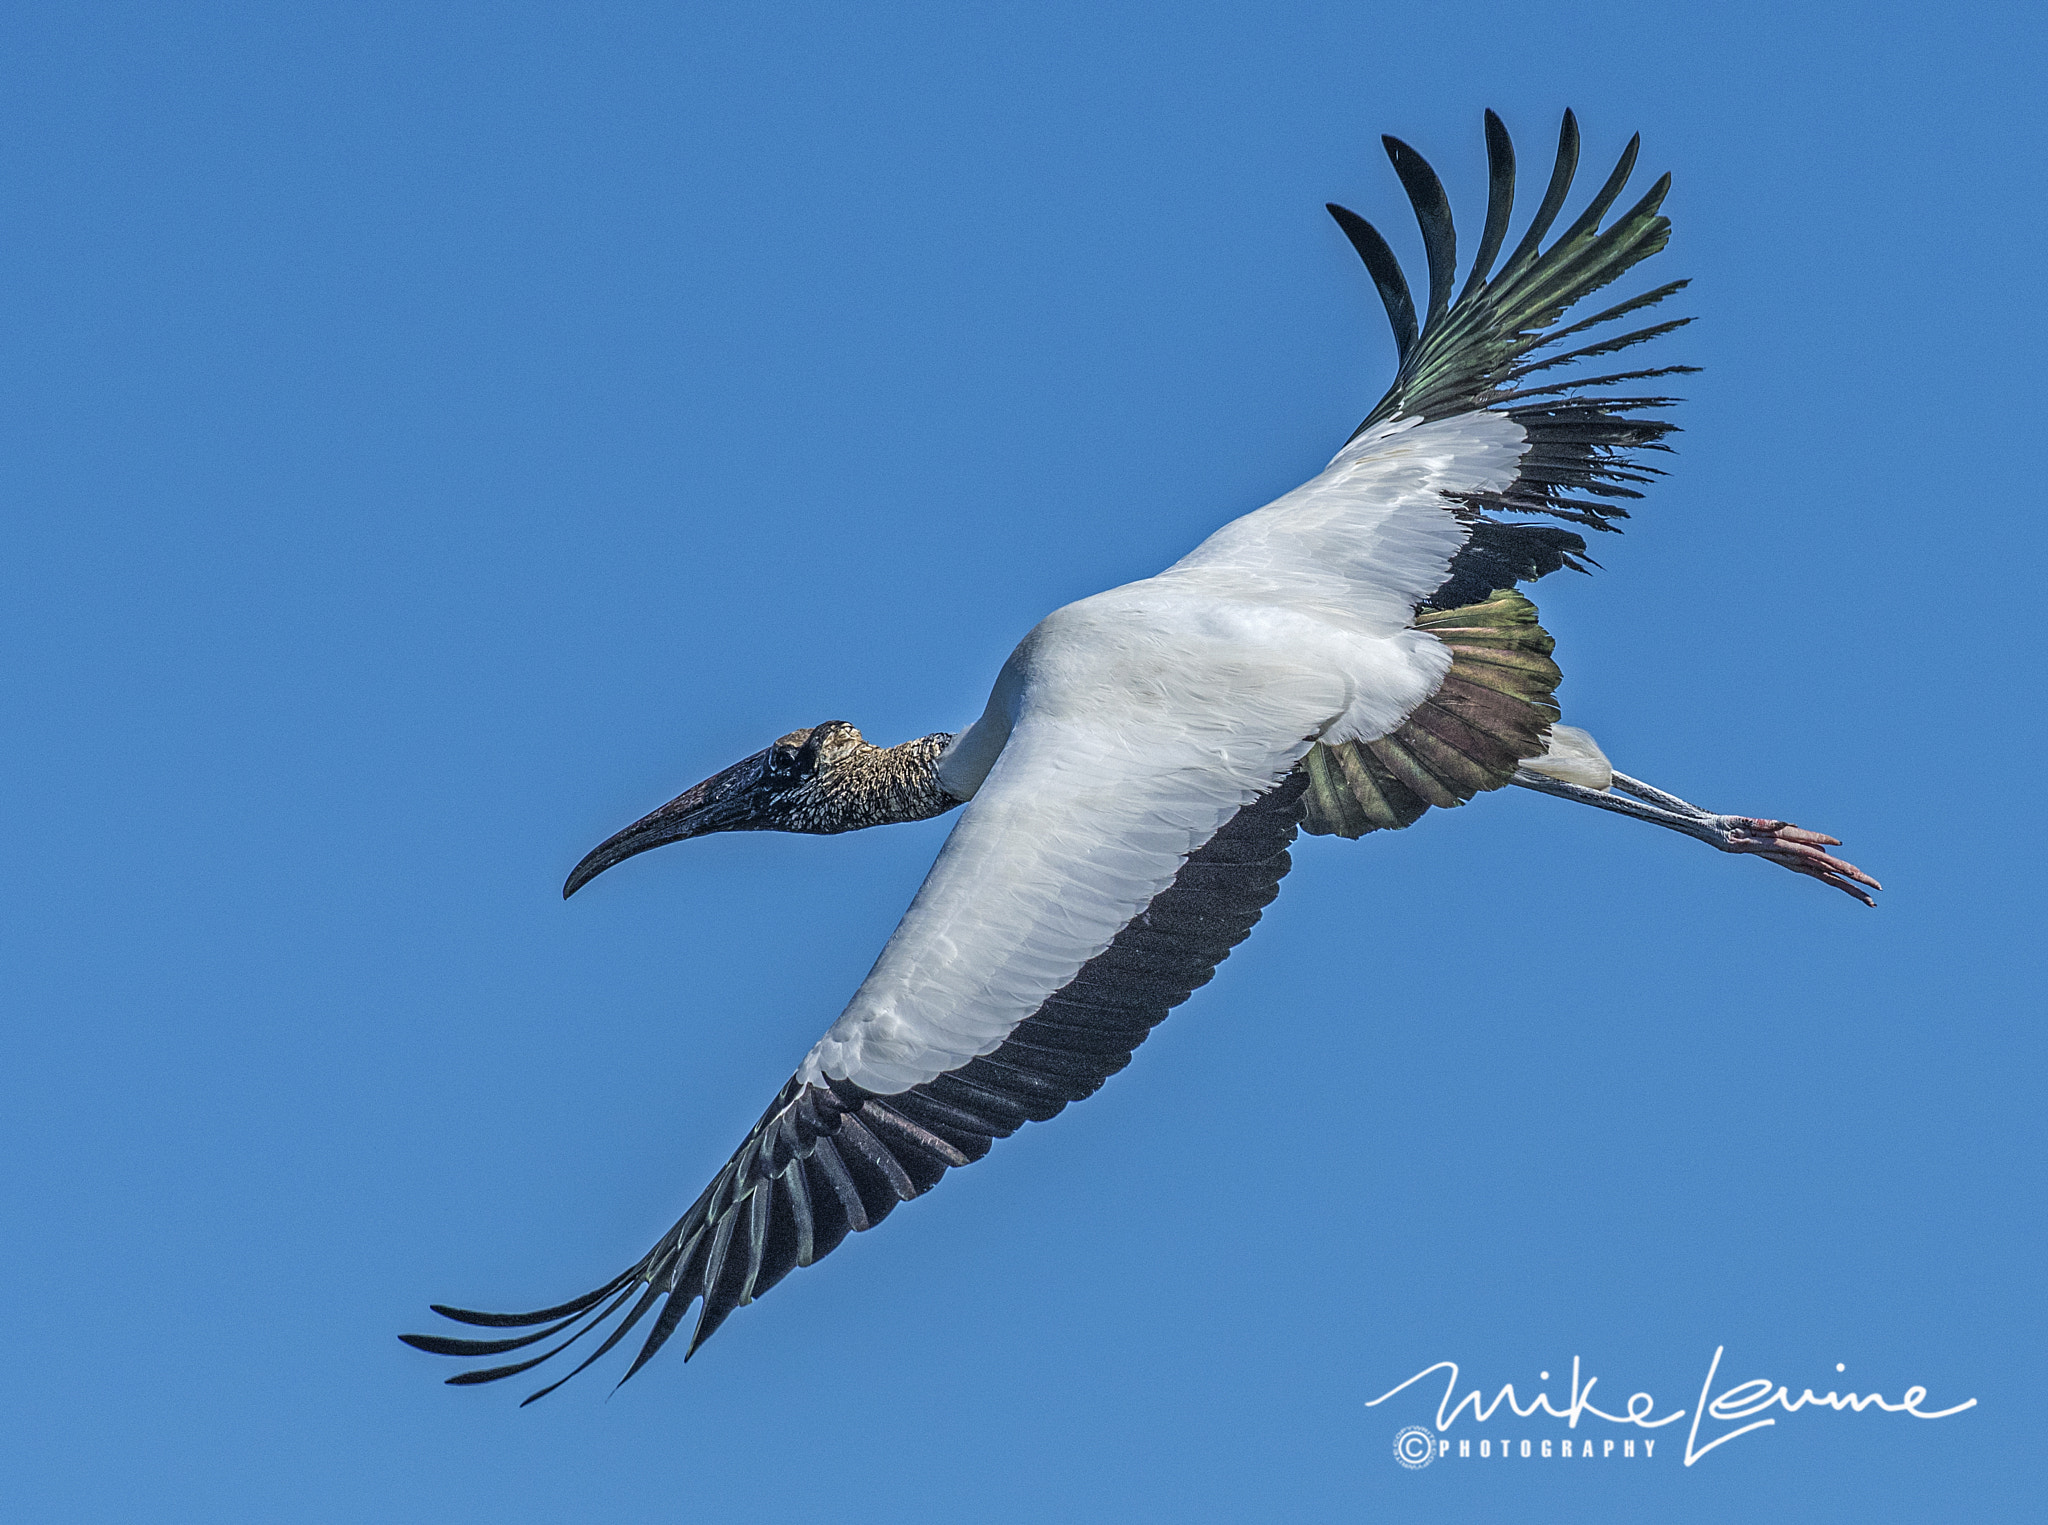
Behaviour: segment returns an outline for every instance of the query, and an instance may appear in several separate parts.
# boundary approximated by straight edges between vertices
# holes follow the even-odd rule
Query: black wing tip
[[[530,1361],[508,1366],[465,1371],[444,1379],[444,1385],[459,1386],[483,1385],[500,1380],[530,1368],[535,1362]]]
[[[701,1310],[697,1325],[693,1328],[692,1337],[683,1358],[686,1364],[722,1325],[731,1310],[725,1310],[715,1319],[710,1316],[712,1311],[708,1304]]]
[[[466,1341],[442,1336],[401,1333],[395,1337],[407,1346],[430,1354],[461,1356],[476,1353],[467,1348],[474,1345],[494,1342]]]
[[[430,1311],[451,1321],[477,1327],[503,1328],[522,1327],[549,1322],[579,1311],[602,1299],[613,1288],[606,1288],[591,1296],[551,1308],[522,1313],[492,1313],[437,1304],[430,1305]]]
[[[1602,185],[1568,228],[1545,247],[1570,197],[1582,149],[1577,113],[1567,107],[1559,119],[1557,156],[1541,203],[1496,277],[1492,267],[1507,238],[1513,207],[1513,141],[1498,111],[1483,109],[1489,159],[1487,220],[1474,259],[1454,302],[1446,299],[1456,276],[1447,198],[1426,159],[1396,135],[1380,135],[1420,219],[1431,266],[1429,309],[1411,344],[1401,344],[1408,310],[1421,308],[1419,295],[1388,302],[1402,371],[1360,428],[1409,406],[1435,410],[1450,398],[1454,378],[1500,385],[1524,373],[1519,358],[1570,333],[1582,331],[1683,288],[1677,281],[1600,316],[1548,334],[1567,309],[1665,247],[1671,225],[1657,213],[1673,177],[1663,173],[1642,200],[1603,232],[1601,226],[1633,171],[1643,136],[1634,132]],[[1396,289],[1405,296],[1405,279],[1385,265],[1395,263],[1376,229],[1349,210],[1338,218],[1387,297]],[[1477,369],[1468,377],[1441,355],[1423,358],[1444,313],[1477,303],[1482,309],[1474,319],[1442,331],[1473,350]],[[1417,384],[1428,396],[1412,395]]]
[[[431,1311],[452,1321],[481,1327],[519,1327],[548,1322],[582,1312],[602,1301],[639,1274],[640,1267],[636,1266],[621,1273],[603,1285],[566,1302],[552,1307],[521,1313],[498,1313],[467,1309],[435,1303],[430,1305]]]

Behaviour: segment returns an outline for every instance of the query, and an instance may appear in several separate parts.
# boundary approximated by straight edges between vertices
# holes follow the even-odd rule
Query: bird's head
[[[949,737],[939,733],[884,750],[866,741],[857,727],[842,721],[829,721],[809,729],[796,731],[700,783],[600,844],[575,867],[564,886],[565,899],[614,864],[656,847],[717,832],[755,830],[832,834],[892,821],[923,819],[959,803],[938,788],[936,761]]]

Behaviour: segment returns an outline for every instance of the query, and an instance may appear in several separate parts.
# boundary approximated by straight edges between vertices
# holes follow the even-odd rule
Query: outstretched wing
[[[1417,606],[1456,609],[1563,567],[1586,569],[1586,532],[1611,532],[1658,471],[1644,460],[1676,426],[1653,414],[1676,399],[1612,394],[1614,386],[1694,369],[1669,366],[1547,380],[1547,375],[1645,342],[1682,325],[1684,319],[1607,333],[1608,326],[1664,300],[1687,283],[1672,281],[1565,325],[1566,311],[1665,246],[1671,228],[1658,209],[1669,186],[1668,175],[1609,227],[1600,227],[1635,166],[1635,141],[1578,218],[1546,248],[1543,244],[1567,199],[1578,157],[1577,122],[1566,112],[1548,190],[1528,230],[1497,274],[1492,269],[1508,232],[1515,177],[1513,146],[1496,116],[1485,117],[1492,179],[1488,215],[1474,264],[1455,302],[1456,245],[1447,196],[1427,162],[1396,138],[1384,143],[1415,208],[1427,253],[1430,292],[1420,321],[1399,264],[1374,226],[1340,206],[1329,208],[1369,269],[1392,323],[1400,363],[1394,382],[1322,473],[1285,496],[1221,528],[1172,571],[1274,587],[1298,607],[1314,604],[1384,629],[1409,623]]]
[[[1678,365],[1571,377],[1569,370],[1664,335],[1689,319],[1632,327],[1620,321],[1660,303],[1687,283],[1671,281],[1567,325],[1567,311],[1664,247],[1671,227],[1659,211],[1670,176],[1603,229],[1637,159],[1635,139],[1575,222],[1544,247],[1569,195],[1580,151],[1577,123],[1567,111],[1546,193],[1524,235],[1495,274],[1508,234],[1516,184],[1513,144],[1491,111],[1484,118],[1491,179],[1487,215],[1474,261],[1454,300],[1458,250],[1447,196],[1429,164],[1397,138],[1383,141],[1418,216],[1429,272],[1422,316],[1387,242],[1371,224],[1339,205],[1329,208],[1375,279],[1393,328],[1400,363],[1394,382],[1322,474],[1278,501],[1223,528],[1182,564],[1259,577],[1383,625],[1396,612],[1446,643],[1455,658],[1442,688],[1391,732],[1317,747],[1306,761],[1315,783],[1306,806],[1308,830],[1348,835],[1409,824],[1430,805],[1451,806],[1508,782],[1518,761],[1542,752],[1557,674],[1532,608],[1504,591],[1562,568],[1587,569],[1585,531],[1612,532],[1658,470],[1644,460],[1676,426],[1653,415],[1676,399],[1614,393],[1623,384],[1694,370]]]
[[[1515,157],[1509,134],[1491,110],[1484,115],[1490,180],[1487,216],[1472,268],[1453,302],[1458,252],[1448,199],[1437,176],[1421,156],[1395,137],[1382,140],[1415,210],[1426,250],[1429,296],[1420,324],[1405,277],[1387,242],[1369,222],[1340,205],[1328,207],[1371,273],[1394,331],[1400,366],[1394,381],[1332,465],[1397,438],[1401,427],[1479,413],[1503,415],[1521,427],[1527,441],[1512,479],[1503,486],[1454,493],[1452,500],[1471,531],[1445,579],[1423,602],[1441,610],[1474,604],[1491,592],[1566,567],[1584,570],[1586,542],[1577,531],[1505,516],[1527,515],[1567,521],[1582,530],[1612,532],[1657,470],[1639,459],[1676,426],[1647,414],[1675,402],[1669,397],[1608,395],[1610,387],[1696,370],[1677,364],[1535,383],[1535,377],[1623,351],[1685,325],[1683,318],[1636,328],[1611,327],[1683,289],[1684,279],[1657,286],[1568,325],[1559,322],[1568,310],[1666,246],[1671,224],[1658,211],[1671,183],[1668,173],[1611,225],[1601,226],[1633,172],[1640,139],[1632,139],[1609,176],[1578,217],[1546,249],[1542,244],[1564,208],[1577,167],[1581,139],[1574,115],[1566,111],[1547,191],[1527,230],[1497,274],[1492,271],[1509,231],[1515,186]]]
[[[937,1183],[948,1169],[972,1163],[1027,1121],[1047,1120],[1121,1070],[1152,1028],[1202,984],[1254,926],[1287,871],[1307,776],[1298,771],[1232,816],[1179,865],[1139,914],[991,1044],[977,1035],[964,1041],[984,1051],[957,1058],[916,1084],[879,1091],[830,1073],[815,1054],[781,1091],[731,1159],[680,1220],[642,1259],[599,1288],[559,1306],[516,1315],[435,1307],[461,1324],[527,1331],[489,1340],[408,1334],[402,1338],[423,1351],[465,1357],[496,1357],[554,1340],[541,1354],[456,1375],[451,1384],[490,1382],[525,1372],[609,1324],[609,1332],[576,1368],[524,1400],[532,1403],[608,1352],[658,1307],[626,1379],[654,1355],[698,1304],[691,1353],[736,1309]],[[990,804],[999,804],[1000,782],[991,779]]]
[[[1010,696],[1013,730],[871,973],[717,1178],[645,1258],[584,1298],[527,1315],[438,1310],[459,1322],[537,1330],[496,1339],[406,1336],[419,1349],[456,1356],[501,1356],[557,1335],[548,1352],[450,1379],[478,1383],[520,1373],[619,1314],[588,1365],[661,1305],[628,1377],[667,1341],[693,1304],[700,1304],[692,1351],[736,1308],[989,1149],[991,1141],[1095,1091],[1169,1009],[1206,981],[1275,895],[1299,821],[1305,778],[1295,771],[1313,736],[1345,706],[1346,682],[1284,640],[1266,641],[1140,584],[1067,607],[1044,620],[1007,661],[997,691]]]

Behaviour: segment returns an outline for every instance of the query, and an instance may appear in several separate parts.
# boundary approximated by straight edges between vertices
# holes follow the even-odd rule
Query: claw
[[[1825,834],[1799,828],[1787,822],[1761,819],[1750,819],[1747,824],[1754,833],[1773,834],[1786,841],[1817,846],[1841,846],[1841,840]]]
[[[1883,889],[1879,881],[1848,862],[1820,850],[1822,846],[1841,846],[1839,839],[1777,820],[1730,817],[1715,843],[1722,851],[1759,855],[1779,865],[1814,878],[1874,907],[1876,903],[1866,889]]]

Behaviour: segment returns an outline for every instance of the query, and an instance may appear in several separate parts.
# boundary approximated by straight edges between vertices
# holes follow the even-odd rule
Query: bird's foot
[[[1681,819],[1668,823],[1728,853],[1756,855],[1832,886],[1874,908],[1876,903],[1869,891],[1882,889],[1880,882],[1853,864],[1822,849],[1842,845],[1839,839],[1780,820],[1709,813],[1643,783],[1616,773],[1613,786]]]
[[[1754,854],[1832,886],[1871,906],[1876,904],[1868,890],[1882,889],[1881,883],[1854,865],[1821,849],[1841,845],[1839,839],[1779,820],[1718,816],[1719,834],[1706,838],[1725,852]]]

